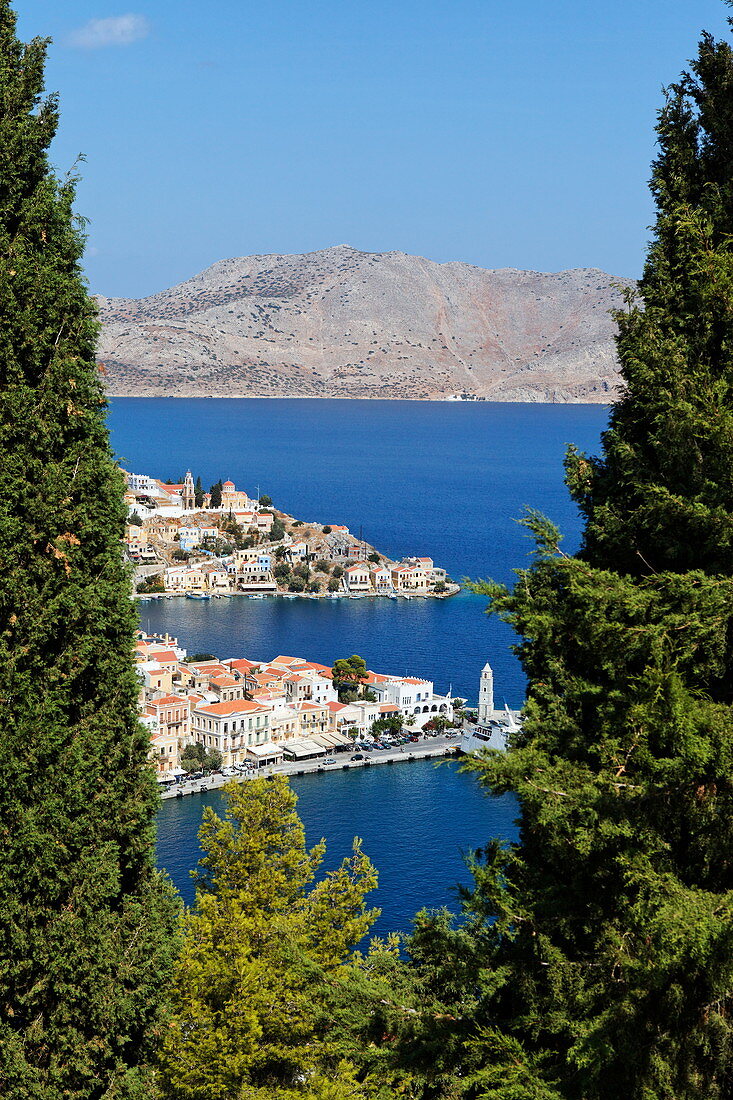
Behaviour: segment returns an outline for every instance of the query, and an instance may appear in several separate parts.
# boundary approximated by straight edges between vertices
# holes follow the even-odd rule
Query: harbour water
[[[392,558],[414,553],[429,555],[455,578],[488,576],[511,584],[514,569],[526,566],[531,545],[518,521],[525,506],[537,508],[561,527],[569,553],[577,547],[580,520],[563,484],[562,460],[568,442],[595,454],[608,416],[604,407],[360,401],[114,399],[109,414],[113,446],[124,468],[177,481],[188,467],[207,485],[227,476],[249,491],[269,494],[277,506],[300,518],[347,525]],[[176,599],[140,605],[144,628],[176,634],[187,650],[258,659],[285,653],[327,662],[357,652],[376,670],[433,678],[437,688],[475,700],[480,669],[488,658],[494,667],[497,703],[520,707],[525,693],[522,672],[510,649],[514,637],[508,626],[483,614],[484,599],[465,592],[450,600],[213,600],[205,602]],[[380,768],[297,779],[300,808],[311,843],[324,835],[330,845],[329,865],[344,855],[354,834],[361,835],[381,874],[378,902],[383,908],[379,931],[405,926],[419,905],[452,904],[451,885],[466,877],[459,854],[494,835],[513,836],[514,800],[487,797],[471,776],[459,774],[455,766],[420,763],[407,768]],[[165,804],[160,817],[160,860],[181,890],[190,897],[189,871],[197,859],[196,835],[202,805],[221,800],[213,794]]]
[[[353,837],[358,836],[379,873],[379,885],[370,902],[382,910],[373,934],[409,930],[413,916],[421,907],[458,909],[457,884],[471,882],[461,856],[479,847],[494,836],[515,837],[516,803],[511,796],[493,797],[482,791],[474,777],[461,772],[454,760],[405,762],[394,767],[381,766],[292,778],[291,784],[299,798],[298,810],[304,822],[309,846],[325,837],[328,847],[322,870],[332,869],[350,853]],[[164,801],[159,817],[159,862],[166,868],[186,901],[192,901],[193,889],[190,872],[198,857],[197,833],[203,806],[211,806],[220,814],[224,812],[224,799],[220,792]]]

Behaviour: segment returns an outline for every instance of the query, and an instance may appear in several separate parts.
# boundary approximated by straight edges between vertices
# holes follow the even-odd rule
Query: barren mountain
[[[440,264],[399,252],[365,253],[344,245],[302,255],[253,256],[221,261],[178,286],[143,299],[98,298],[103,326],[98,355],[105,365],[109,393],[119,396],[308,396],[399,398],[439,398],[462,394],[502,401],[608,401],[613,398],[618,378],[610,310],[621,305],[621,287],[632,284],[591,268],[551,274],[508,269],[488,270],[458,262]]]

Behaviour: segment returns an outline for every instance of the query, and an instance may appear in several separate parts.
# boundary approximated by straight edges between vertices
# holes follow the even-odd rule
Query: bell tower
[[[487,725],[493,716],[494,708],[494,696],[493,671],[490,665],[487,661],[481,673],[479,691],[478,718],[479,723],[483,725]]]
[[[183,486],[182,495],[183,511],[193,511],[195,508],[195,489],[191,471],[186,472]]]

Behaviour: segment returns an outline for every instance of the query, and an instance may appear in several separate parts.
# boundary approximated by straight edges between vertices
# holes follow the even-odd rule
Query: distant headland
[[[509,269],[489,270],[459,262],[438,263],[399,252],[367,253],[342,245],[307,254],[255,256],[224,260],[179,285],[142,299],[97,298],[103,327],[98,350],[110,396],[203,397],[310,397],[541,402],[612,402],[619,384],[612,311],[622,306],[622,291],[634,283],[591,268],[549,273]]]

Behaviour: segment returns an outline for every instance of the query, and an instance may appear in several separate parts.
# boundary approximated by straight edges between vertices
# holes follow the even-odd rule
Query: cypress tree
[[[210,487],[210,508],[217,508],[221,507],[222,499],[222,491],[223,485],[222,484],[221,479]]]
[[[135,713],[138,685],[133,664],[135,614],[120,549],[125,517],[121,478],[111,455],[105,423],[105,403],[95,358],[97,316],[80,271],[84,239],[72,210],[75,179],[58,180],[49,168],[48,151],[58,120],[56,97],[42,98],[46,41],[18,42],[9,0],[0,0],[0,535],[0,832],[0,1094],[20,1100],[142,1096],[145,1064],[170,963],[176,909],[169,886],[156,874],[154,859],[155,780],[146,760],[148,741]]]
[[[451,932],[439,918],[420,918],[415,952],[428,976],[453,959],[455,1034],[463,1035],[454,1062],[456,1086],[463,1095],[584,1100],[721,1098],[733,1095],[733,125],[733,51],[705,34],[690,70],[668,89],[658,123],[659,152],[650,183],[659,211],[637,302],[631,296],[617,323],[624,392],[611,417],[598,459],[570,451],[567,482],[586,519],[582,549],[574,558],[562,554],[559,531],[535,512],[525,519],[536,541],[535,557],[511,593],[489,582],[479,587],[521,635],[520,655],[528,678],[526,722],[508,754],[486,757],[475,764],[484,782],[495,792],[514,790],[520,799],[520,840],[513,846],[488,845],[474,864],[475,887],[465,898],[468,925]]]

